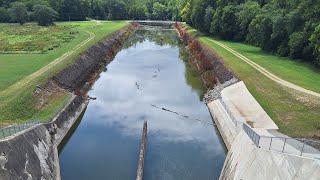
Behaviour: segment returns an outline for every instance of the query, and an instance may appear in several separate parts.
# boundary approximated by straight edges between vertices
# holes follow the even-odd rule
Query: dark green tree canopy
[[[58,13],[52,9],[52,8],[45,5],[36,5],[35,7],[34,5],[34,10],[33,15],[34,17],[37,21],[39,25],[43,26],[47,26],[53,23],[58,16]]]
[[[11,19],[11,21],[16,22],[22,25],[27,21],[28,15],[27,8],[25,4],[21,2],[15,2],[11,4],[11,9],[10,7],[9,12]]]

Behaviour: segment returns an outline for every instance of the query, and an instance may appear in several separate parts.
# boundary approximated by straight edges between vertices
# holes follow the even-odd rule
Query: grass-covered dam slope
[[[185,26],[185,27],[190,35],[196,38],[209,47],[220,57],[226,67],[230,69],[238,78],[244,81],[251,93],[263,108],[278,126],[281,132],[294,137],[320,138],[320,99],[294,90],[283,86],[269,78],[238,57],[212,41],[215,40],[229,47],[248,58],[279,77],[287,81],[316,92],[320,92],[320,73],[316,70],[312,68],[307,64],[299,62],[295,60],[284,58],[268,53],[264,52],[259,48],[241,43],[230,42],[218,40],[214,38],[203,35],[191,27]]]
[[[15,123],[32,119],[39,119],[43,121],[47,121],[54,116],[55,112],[59,111],[70,96],[66,91],[60,90],[56,90],[50,91],[46,94],[42,94],[37,96],[37,92],[42,91],[41,87],[48,79],[71,63],[73,60],[90,47],[128,24],[128,22],[122,21],[106,21],[100,22],[88,21],[86,22],[58,22],[55,26],[41,27],[33,23],[24,25],[6,24],[0,24],[1,41],[0,56],[0,118],[1,126],[8,124]]]

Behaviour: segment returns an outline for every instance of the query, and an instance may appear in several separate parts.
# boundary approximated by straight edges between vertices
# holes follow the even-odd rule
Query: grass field
[[[34,101],[33,92],[36,86],[43,83],[55,73],[63,68],[82,52],[89,47],[112,33],[128,24],[128,22],[122,21],[114,21],[116,22],[108,21],[99,23],[91,21],[85,22],[60,22],[55,25],[59,27],[69,27],[68,31],[78,31],[74,38],[67,43],[65,42],[60,44],[60,46],[53,49],[44,54],[23,54],[19,53],[15,54],[0,54],[0,122],[7,124],[8,123],[23,121],[31,119],[44,119],[43,121],[49,118],[44,117],[51,117],[52,113],[62,105],[60,104],[68,99],[69,95],[65,94],[60,94],[50,99],[50,103],[46,105],[43,109],[37,109],[33,103]],[[13,90],[8,87],[10,87],[21,81],[25,78],[71,50],[76,46],[90,37],[93,38],[59,63],[26,84]],[[24,31],[31,34],[33,36],[32,31]],[[8,24],[1,24],[1,26],[8,26]],[[10,92],[5,90],[10,89]]]
[[[313,137],[320,138],[320,101],[309,97],[306,98],[298,93],[286,88],[271,80],[249,65],[218,45],[212,42],[206,37],[199,37],[200,40],[211,47],[223,60],[226,66],[236,74],[239,78],[245,82],[249,90],[259,103],[278,126],[281,132],[294,137]],[[289,69],[303,69],[302,72],[307,72],[305,78],[303,73],[301,73],[299,78],[297,73],[291,70],[283,70],[282,78],[295,77],[295,76],[302,82],[303,79],[309,79],[308,77],[311,73],[315,76],[320,76],[310,68],[309,70],[307,65],[302,65],[288,60],[278,63],[276,62],[279,57],[267,53],[265,59],[270,59],[276,63],[268,62],[261,63],[260,65],[268,64],[269,69],[277,70],[280,77],[281,73],[281,69],[287,69],[284,67],[289,67]],[[258,57],[253,56],[253,58],[258,58],[266,53],[261,52],[258,48],[249,47],[252,51],[246,54],[247,58],[252,58],[250,54],[251,53],[255,55],[259,53]],[[236,52],[242,46],[238,42],[237,45],[232,47]],[[310,79],[306,84],[311,87]],[[289,73],[294,72],[289,75],[284,75],[285,73]],[[318,85],[317,83],[314,87],[315,90]],[[249,46],[244,45],[246,49]]]
[[[320,70],[316,70],[315,68],[308,64],[304,62],[298,60],[294,60],[284,57],[282,57],[265,52],[259,48],[254,46],[248,45],[243,43],[233,42],[224,41],[218,40],[220,42],[241,54],[247,57],[256,63],[262,66],[275,75],[290,82],[310,90],[320,93]]]
[[[29,23],[22,26],[18,24],[0,24],[0,52],[5,53],[11,52],[14,53],[21,52],[34,53],[34,52],[41,53],[49,51],[47,50],[52,50],[57,47],[61,46],[61,44],[70,42],[78,34],[78,30],[69,25],[65,26],[47,26],[49,27],[38,26],[32,23]]]

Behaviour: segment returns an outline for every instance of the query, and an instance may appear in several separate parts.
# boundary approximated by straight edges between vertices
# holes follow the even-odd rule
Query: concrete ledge
[[[221,93],[222,100],[224,101],[228,108],[232,113],[235,118],[239,121],[246,123],[252,127],[252,128],[275,129],[273,130],[278,129],[278,127],[263,109],[260,105],[254,98],[248,90],[243,81],[234,84],[222,90]]]

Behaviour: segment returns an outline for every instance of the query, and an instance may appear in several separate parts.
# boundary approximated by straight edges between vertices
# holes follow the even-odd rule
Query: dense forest
[[[0,0],[0,22],[18,22],[22,24],[27,21],[37,21],[41,25],[47,25],[51,23],[55,20],[64,21],[83,20],[87,17],[97,19],[119,20],[130,19],[143,19],[184,21],[196,28],[202,31],[217,37],[228,40],[242,41],[248,43],[261,47],[265,51],[276,53],[282,56],[286,56],[307,61],[319,67],[320,65],[320,0],[17,0]]]

